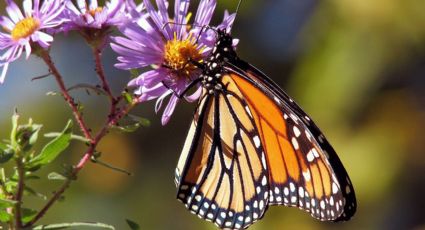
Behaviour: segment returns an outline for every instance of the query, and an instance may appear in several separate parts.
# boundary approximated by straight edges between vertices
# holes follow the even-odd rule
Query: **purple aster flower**
[[[32,50],[32,43],[37,44],[44,49],[48,48],[53,39],[51,35],[45,31],[49,29],[57,27],[61,25],[64,20],[59,16],[65,7],[65,0],[44,0],[40,7],[40,0],[23,0],[23,14],[19,7],[11,0],[6,0],[7,5],[6,10],[9,17],[4,16],[0,16],[0,24],[2,27],[4,32],[0,32],[0,50],[4,51],[0,58],[0,64],[3,68],[0,78],[0,84],[4,82],[5,77],[9,64],[20,57],[25,48],[26,58],[28,58]]]
[[[65,31],[85,28],[100,29],[108,29],[112,26],[118,26],[125,22],[126,22],[126,11],[127,5],[124,0],[111,0],[106,2],[104,6],[99,6],[97,0],[89,0],[88,4],[86,0],[76,0],[77,6],[73,4],[70,0],[67,5],[67,9],[64,11],[64,16],[69,20],[65,26]]]
[[[133,69],[151,66],[152,70],[146,72],[129,82],[128,86],[137,87],[135,93],[138,97],[139,102],[156,99],[155,112],[159,112],[166,97],[171,96],[162,115],[162,124],[165,125],[169,120],[179,100],[179,97],[194,79],[199,77],[201,71],[187,60],[201,61],[209,55],[215,43],[216,33],[203,27],[209,25],[216,6],[216,0],[201,0],[194,20],[190,26],[190,19],[191,15],[188,11],[190,0],[176,0],[174,8],[174,19],[168,15],[168,0],[156,0],[157,11],[149,0],[143,0],[147,13],[142,15],[135,23],[130,23],[119,30],[127,37],[115,37],[111,46],[119,55],[116,67],[123,69]],[[217,27],[229,31],[235,18],[235,14],[229,15],[226,11],[223,23]],[[198,99],[202,91],[199,85],[195,93],[184,98],[191,103]]]

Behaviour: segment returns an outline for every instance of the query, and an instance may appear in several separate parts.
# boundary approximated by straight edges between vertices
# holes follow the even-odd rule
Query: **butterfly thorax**
[[[233,46],[233,38],[229,34],[222,30],[217,30],[218,37],[212,52],[209,58],[205,61],[203,71],[201,76],[202,80],[202,84],[205,89],[211,94],[215,92],[223,89],[223,85],[221,82],[221,78],[226,71],[224,66],[229,60],[237,58]]]

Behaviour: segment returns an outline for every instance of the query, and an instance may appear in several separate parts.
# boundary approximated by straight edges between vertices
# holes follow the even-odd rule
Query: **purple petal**
[[[25,45],[26,57],[26,59],[28,59],[31,53],[31,46],[29,42],[28,41]]]
[[[160,109],[161,109],[163,102],[164,99],[171,94],[172,94],[172,91],[166,88],[162,85],[162,88],[160,89],[166,89],[164,93],[162,93],[162,96],[161,94],[155,104],[155,111],[157,114]]]
[[[175,5],[175,10],[174,14],[175,20],[175,30],[177,33],[177,38],[181,40],[182,38],[182,36],[185,30],[186,26],[183,25],[181,25],[186,23],[185,19],[187,15],[187,13],[189,6],[190,0],[176,0]]]
[[[142,73],[141,75],[134,79],[129,82],[128,85],[129,87],[136,86],[151,86],[156,85],[160,83],[164,77],[164,71],[152,70]]]
[[[172,35],[168,34],[165,30],[162,30],[163,27],[168,21],[165,22],[161,20],[161,18],[156,11],[150,1],[151,0],[144,0],[144,3],[149,14],[151,19],[152,19],[156,26],[158,30],[162,32],[162,33],[165,37],[168,40],[172,39]]]
[[[90,0],[90,1],[89,9],[92,10],[96,10],[94,9],[98,8],[98,4],[97,0]]]
[[[29,17],[27,16],[32,16],[32,0],[24,0],[23,3],[23,8],[26,16]]]
[[[88,8],[87,10],[87,5],[86,0],[77,0],[77,4],[80,10],[83,14],[87,12]]]
[[[174,95],[170,97],[170,99],[167,106],[164,111],[163,113],[161,123],[162,121],[162,125],[166,125],[169,121],[173,112],[174,112],[176,106],[179,100],[179,98]]]
[[[202,87],[198,87],[198,88],[192,95],[186,96],[185,97],[186,100],[191,103],[192,102],[193,102],[197,101],[202,94],[203,89]]]
[[[7,5],[6,10],[9,16],[15,24],[21,20],[25,18],[24,17],[21,12],[18,6],[11,0],[6,0]]]
[[[210,22],[214,12],[216,5],[216,1],[214,0],[202,0],[199,5],[198,8],[195,19],[194,21],[195,25],[202,26],[209,25]]]
[[[0,25],[10,31],[12,31],[15,25],[10,19],[4,16],[0,16]]]
[[[0,84],[3,84],[5,78],[9,65],[9,63],[7,62],[1,65],[3,66],[2,72],[0,78]]]

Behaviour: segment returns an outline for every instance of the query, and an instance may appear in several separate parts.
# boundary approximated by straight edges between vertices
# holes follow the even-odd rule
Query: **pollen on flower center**
[[[195,43],[195,39],[190,36],[184,40],[178,40],[174,35],[174,39],[167,42],[165,46],[164,63],[165,65],[173,70],[181,76],[189,77],[191,72],[197,68],[189,61],[198,61],[202,59],[201,53],[202,49],[198,49]]]
[[[97,8],[89,10],[89,14],[94,17],[95,17],[96,14],[102,12],[103,8],[101,7],[97,7]]]
[[[11,32],[11,36],[14,41],[18,40],[22,38],[25,38],[31,35],[39,28],[40,24],[38,20],[31,17],[26,17],[28,18],[23,19],[17,23]]]

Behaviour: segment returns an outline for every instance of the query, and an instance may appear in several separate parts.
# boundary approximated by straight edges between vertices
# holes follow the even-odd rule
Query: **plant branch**
[[[106,81],[106,77],[103,66],[102,65],[101,59],[102,53],[101,49],[96,47],[92,49],[93,53],[93,55],[95,58],[95,69],[98,76],[102,84],[102,87],[104,91],[105,91],[109,98],[109,99],[113,105],[117,104],[117,100],[116,99],[113,95],[110,87],[107,80]]]
[[[51,58],[47,50],[42,50],[40,53],[41,58],[42,58],[49,68],[55,79],[66,102],[67,102],[71,109],[85,137],[92,142],[93,140],[92,136],[89,129],[86,125],[83,119],[81,114],[78,109],[77,104],[76,104],[66,88],[62,77]]]
[[[22,202],[24,187],[24,183],[25,175],[24,166],[22,161],[22,157],[18,157],[16,160],[16,164],[18,175],[18,181],[16,195],[15,193],[14,200],[17,202],[15,206],[15,216],[14,214],[15,222],[15,226],[17,229],[21,229],[22,225],[22,216],[21,218],[22,210]]]
[[[116,125],[121,118],[128,114],[131,109],[137,104],[137,100],[135,100],[127,106],[123,108],[117,113],[111,117],[106,123],[104,127],[98,132],[96,136],[93,140],[88,149],[78,163],[72,170],[71,174],[60,188],[59,190],[54,193],[54,194],[45,205],[37,214],[31,221],[24,225],[24,227],[30,227],[36,223],[40,219],[44,216],[47,211],[62,195],[65,191],[70,185],[72,181],[76,179],[79,172],[83,168],[93,155],[98,144],[102,138],[106,135],[108,131],[112,126]]]
[[[131,103],[118,109],[116,109],[121,97],[114,97],[105,76],[101,61],[101,49],[93,49],[96,65],[96,71],[102,83],[102,87],[107,94],[111,103],[108,118],[103,127],[97,133],[94,138],[90,133],[76,105],[66,89],[62,77],[52,61],[50,56],[44,49],[41,53],[41,56],[49,67],[56,80],[65,99],[71,108],[74,115],[84,135],[89,141],[89,147],[79,161],[76,166],[73,167],[72,171],[63,184],[53,195],[47,202],[41,210],[36,214],[34,218],[23,226],[25,228],[32,227],[37,221],[41,219],[54,203],[59,200],[62,195],[72,182],[77,178],[78,174],[90,160],[95,152],[96,148],[100,141],[108,132],[110,128],[116,125],[121,118],[128,114],[131,109],[137,104],[137,100],[132,101]]]

